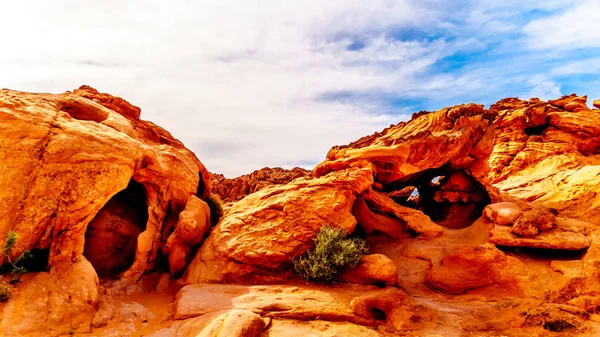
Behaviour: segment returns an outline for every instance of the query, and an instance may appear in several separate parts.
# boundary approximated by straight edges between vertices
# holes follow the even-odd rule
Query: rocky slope
[[[264,169],[233,180],[209,174],[191,152],[160,128],[139,119],[139,110],[122,100],[85,87],[59,96],[0,91],[0,122],[10,127],[0,130],[1,186],[0,235],[12,230],[21,236],[11,256],[35,248],[34,260],[49,256],[39,271],[26,274],[7,303],[0,304],[2,334],[39,336],[90,333],[96,336],[325,336],[591,336],[600,334],[597,312],[600,305],[598,232],[600,228],[600,112],[586,106],[586,97],[569,96],[553,101],[505,99],[487,109],[472,103],[423,114],[347,145],[333,147],[311,175],[301,170]],[[366,238],[371,249],[358,267],[342,273],[334,286],[310,285],[294,276],[291,261],[311,247],[313,238],[322,226],[333,226]],[[210,194],[211,190],[232,203],[219,224],[210,224],[210,210],[202,200]]]
[[[273,168],[266,167],[248,174],[238,177],[230,179],[221,174],[211,173],[211,182],[212,192],[220,197],[221,200],[226,203],[238,201],[247,195],[258,191],[268,186],[286,184],[297,178],[310,178],[312,175],[312,171],[296,167],[292,169],[285,169],[277,167]]]

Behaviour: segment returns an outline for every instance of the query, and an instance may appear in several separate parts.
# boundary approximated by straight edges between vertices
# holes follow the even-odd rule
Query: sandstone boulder
[[[291,264],[293,259],[307,251],[313,244],[312,240],[323,226],[339,227],[352,234],[357,222],[350,212],[356,196],[372,184],[373,179],[371,168],[358,168],[350,170],[338,172],[313,180],[298,179],[287,185],[268,187],[250,195],[233,205],[226,213],[222,221],[215,227],[186,271],[183,278],[186,283],[215,282],[266,281],[282,280],[291,277]]]
[[[381,254],[370,254],[362,257],[359,266],[355,268],[350,268],[341,273],[337,276],[337,280],[342,282],[367,284],[390,285],[396,285],[398,277],[397,269],[393,261],[386,256]]]
[[[191,258],[192,249],[199,244],[211,226],[210,217],[210,210],[207,204],[193,195],[189,199],[184,209],[179,215],[179,219],[173,232],[169,237],[166,244],[161,251],[168,256],[170,272],[173,276],[183,270]]]
[[[524,213],[521,209],[517,204],[510,202],[500,202],[486,206],[484,211],[484,215],[495,224],[497,225],[506,226],[511,225]]]
[[[525,236],[517,235],[512,231],[510,227],[498,226],[491,230],[491,236],[489,242],[497,245],[511,247],[522,247],[539,248],[561,250],[580,250],[588,248],[592,242],[587,230],[593,226],[588,223],[569,218],[556,217],[556,228],[538,233],[539,234]],[[549,227],[555,221],[545,221],[554,218],[541,219],[541,221]],[[531,218],[532,224],[538,222],[537,218]]]
[[[550,212],[542,208],[536,208],[526,212],[516,219],[512,227],[511,232],[519,236],[535,236],[541,231],[547,231],[556,227],[556,217]]]
[[[506,263],[506,257],[501,251],[490,245],[485,245],[481,246],[469,246],[455,251],[446,256],[442,261],[441,266],[433,269],[427,276],[427,283],[432,287],[448,294],[461,294],[467,290],[491,285],[495,283],[500,271]]]
[[[199,333],[196,337],[259,337],[262,333],[265,327],[265,322],[259,315],[247,310],[235,310],[235,309],[221,315],[214,320]]]
[[[89,329],[98,296],[98,274],[104,277],[121,277],[123,285],[136,282],[144,273],[153,269],[159,253],[177,223],[178,216],[192,194],[203,200],[210,192],[209,173],[192,152],[167,132],[154,124],[139,119],[140,109],[119,98],[83,86],[75,91],[62,94],[34,94],[0,89],[0,187],[0,238],[2,242],[10,230],[19,236],[10,253],[13,260],[26,250],[34,250],[34,263],[39,269],[30,271],[39,272],[2,311],[9,331],[46,330],[52,325],[56,331],[63,328],[82,330]],[[2,256],[3,263],[9,256]]]
[[[468,291],[481,294],[493,298],[501,298],[505,296],[523,296],[527,294],[539,294],[539,289],[530,286],[535,283],[535,275],[520,261],[514,257],[508,256],[491,244],[468,245],[452,251],[443,258],[440,265],[433,268],[427,275],[425,281],[428,286],[447,294],[457,295]]]
[[[22,278],[22,282],[18,287],[18,292],[13,294],[7,303],[3,306],[1,316],[1,336],[50,336],[65,335],[70,331],[89,332],[99,296],[98,289],[98,278],[91,264],[82,258],[74,263],[61,263],[57,265],[48,273],[27,274]]]

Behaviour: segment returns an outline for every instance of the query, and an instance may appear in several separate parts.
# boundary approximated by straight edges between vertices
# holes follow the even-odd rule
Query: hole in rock
[[[401,181],[385,185],[383,189],[397,204],[421,210],[439,225],[452,229],[466,228],[481,216],[483,209],[492,201],[484,187],[469,174],[462,170],[451,170],[446,167],[419,172]]]
[[[148,218],[148,207],[146,203],[146,192],[143,185],[131,179],[127,188],[111,198],[88,225],[85,237],[84,255],[94,267],[100,277],[108,277],[117,276],[131,266],[135,257],[138,235],[145,229]]]
[[[546,124],[542,124],[544,125],[537,126],[533,126],[525,128],[524,131],[528,136],[532,136],[537,135],[539,136],[544,134],[542,133],[547,129],[548,125]]]
[[[418,188],[414,186],[407,186],[397,190],[395,190],[389,193],[390,198],[395,201],[395,202],[404,206],[415,208],[419,208],[419,198],[420,194]]]
[[[378,281],[372,284],[379,288],[384,288],[386,287],[386,283],[382,281]]]
[[[543,326],[544,329],[555,332],[562,332],[568,329],[571,329],[576,327],[575,325],[567,321],[558,319],[560,320],[553,320],[545,322]]]
[[[438,176],[434,177],[430,182],[430,185],[433,186],[439,186],[440,184],[440,180],[441,180],[445,177],[443,176]]]
[[[31,252],[32,257],[23,262],[23,267],[29,272],[42,272],[47,271],[49,254],[49,249],[32,249]]]
[[[378,320],[382,321],[386,320],[386,313],[382,310],[378,308],[372,308],[371,310],[371,314],[374,320]]]

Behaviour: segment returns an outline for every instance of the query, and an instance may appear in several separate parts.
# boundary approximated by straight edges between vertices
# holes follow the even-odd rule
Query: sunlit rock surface
[[[140,110],[121,99],[85,87],[60,95],[0,91],[0,121],[9,127],[0,130],[1,184],[0,236],[14,230],[21,236],[10,256],[14,258],[25,249],[33,249],[38,270],[24,275],[8,302],[0,303],[2,333],[8,336],[84,335],[103,336],[384,336],[599,336],[597,313],[600,302],[599,243],[600,196],[600,113],[588,107],[586,96],[567,96],[552,101],[504,99],[488,108],[473,103],[413,115],[412,119],[343,146],[334,146],[312,173],[301,170],[265,169],[231,180],[208,172],[190,151],[160,128],[139,119]],[[338,227],[367,241],[370,250],[357,267],[343,271],[333,285],[308,284],[293,273],[293,261],[312,247],[314,237],[323,226]],[[209,206],[203,201],[211,191],[211,182],[215,193],[230,203],[221,221],[211,228]]]

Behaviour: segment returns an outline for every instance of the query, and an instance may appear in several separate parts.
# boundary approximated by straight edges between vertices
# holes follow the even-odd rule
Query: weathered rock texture
[[[431,211],[435,219],[456,223],[461,220],[468,221],[472,215],[461,210],[466,206],[472,213],[486,205],[477,204],[485,201],[493,190],[487,183],[487,159],[493,148],[493,130],[490,126],[492,117],[481,105],[469,104],[418,116],[412,121],[387,129],[383,133],[364,138],[345,147],[336,147],[330,151],[325,162],[316,167],[314,179],[297,179],[287,185],[271,186],[249,195],[230,208],[219,225],[212,232],[184,275],[184,281],[188,283],[207,282],[257,282],[282,280],[291,277],[291,261],[311,247],[314,235],[323,226],[341,227],[351,234],[357,222],[352,212],[356,210],[365,221],[365,232],[383,232],[392,237],[402,236],[402,233],[433,237],[441,235],[443,228],[422,211]],[[397,204],[387,193],[408,185],[417,186],[421,194],[422,208],[416,209]],[[393,223],[393,228],[380,230],[372,227],[380,221]],[[455,187],[455,175],[467,186],[462,190]],[[434,177],[442,175],[446,177],[436,185],[429,183]],[[368,207],[359,210],[353,207],[357,199]],[[443,194],[448,186],[452,186],[454,195]],[[464,200],[457,205],[458,196],[462,196]],[[478,194],[478,199],[471,197],[472,193]]]
[[[598,272],[590,268],[597,261],[598,251],[594,238],[598,237],[600,165],[600,113],[587,107],[585,97],[568,96],[554,101],[505,99],[485,110],[481,105],[470,104],[414,115],[411,121],[399,124],[345,146],[335,146],[314,170],[314,178],[301,178],[284,185],[269,186],[247,196],[231,206],[223,220],[212,232],[184,274],[185,283],[212,282],[278,282],[292,278],[291,261],[310,248],[315,234],[323,226],[341,227],[347,231],[366,235],[373,254],[387,258],[370,260],[340,276],[341,280],[359,283],[394,284],[395,278],[387,274],[396,267],[398,285],[413,296],[448,299],[449,306],[460,305],[475,316],[455,320],[463,331],[508,331],[508,335],[537,334],[544,330],[555,331],[563,318],[552,305],[571,311],[568,322],[576,318],[585,321],[587,316],[579,308],[595,308]],[[576,334],[591,333],[595,328],[592,323],[563,325]],[[490,303],[515,301],[501,316],[490,308]],[[403,300],[397,299],[383,305],[386,309],[373,315],[387,317]],[[439,312],[438,321],[451,320],[446,313]],[[536,319],[544,308],[549,308],[544,320]],[[401,310],[393,314],[405,322],[405,312]],[[393,324],[388,331],[399,331]],[[416,324],[408,329],[422,329]]]
[[[0,206],[0,238],[4,238],[9,231],[17,232],[18,240],[10,254],[13,260],[26,249],[49,250],[47,265],[48,276],[39,276],[27,282],[17,298],[4,308],[4,333],[10,335],[52,327],[54,333],[63,333],[71,329],[88,329],[98,295],[98,281],[94,267],[101,276],[121,277],[125,282],[136,282],[145,271],[153,270],[159,253],[172,231],[178,238],[178,245],[183,245],[187,254],[191,253],[189,247],[199,244],[198,235],[181,235],[182,230],[177,229],[179,214],[194,194],[203,199],[210,193],[209,173],[191,151],[167,132],[154,124],[139,119],[140,109],[123,100],[84,86],[74,91],[61,94],[32,94],[7,90],[0,90]],[[19,305],[30,287],[38,287],[35,300]],[[187,260],[188,256],[172,245],[169,250],[179,256],[170,260]],[[57,322],[45,325],[44,310],[50,311]],[[55,282],[66,278],[70,280],[56,285],[41,286],[46,278]],[[75,270],[85,270],[79,278],[72,276]],[[19,326],[11,315],[22,315]],[[70,315],[78,320],[60,319]],[[70,300],[60,300],[59,295]],[[9,256],[3,256],[4,263]]]
[[[558,210],[562,215],[577,218],[584,221],[598,221],[600,217],[600,196],[597,192],[600,180],[600,112],[587,108],[585,96],[579,97],[572,95],[553,101],[545,102],[534,99],[527,101],[515,99],[503,99],[491,107],[499,113],[494,123],[497,128],[494,149],[489,161],[492,168],[490,174],[491,182],[502,191],[514,197]]]
[[[159,257],[175,278],[183,272],[172,309],[172,321],[163,320],[151,336],[250,336],[343,335],[544,336],[557,333],[567,336],[592,336],[600,334],[596,316],[600,303],[600,193],[600,114],[586,105],[586,97],[568,96],[552,101],[505,99],[487,109],[472,103],[421,114],[350,144],[333,148],[311,174],[301,170],[265,169],[230,181],[213,174],[214,191],[231,204],[220,222],[211,229],[206,198],[210,192],[209,174],[194,155],[160,128],[139,119],[140,110],[121,100],[86,87],[61,95],[30,94],[0,91],[0,123],[10,126],[0,130],[0,188],[0,236],[15,230],[21,237],[11,256],[35,247],[38,258],[48,251],[47,271],[25,276],[12,299],[0,306],[4,336],[89,332],[90,325],[122,324],[118,329],[110,326],[99,328],[106,337],[142,327],[140,307],[111,302],[109,290],[100,299],[97,274],[104,278],[116,277],[134,293],[143,287],[131,284],[156,266]],[[314,237],[323,226],[332,226],[366,238],[370,251],[358,267],[342,272],[335,286],[308,285],[293,274],[292,261],[312,247]],[[35,318],[45,316],[52,325],[51,332],[42,331]],[[169,289],[169,273],[153,283]],[[277,283],[286,285],[234,285],[206,283]],[[151,283],[152,275],[145,274],[141,284]]]
[[[312,171],[297,167],[289,170],[277,167],[273,168],[265,167],[252,173],[229,179],[221,174],[211,173],[211,188],[212,192],[218,195],[224,203],[237,201],[249,194],[256,192],[268,186],[286,184],[297,178],[308,178],[312,177]]]

